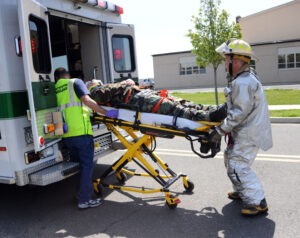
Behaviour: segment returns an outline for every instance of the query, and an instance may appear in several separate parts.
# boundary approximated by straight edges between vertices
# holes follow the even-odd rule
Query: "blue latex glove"
[[[65,134],[68,133],[68,127],[66,123],[64,121],[63,124],[63,131]]]
[[[108,110],[106,113],[106,116],[109,117],[114,118],[118,118],[119,111],[118,110],[110,109],[112,110]]]

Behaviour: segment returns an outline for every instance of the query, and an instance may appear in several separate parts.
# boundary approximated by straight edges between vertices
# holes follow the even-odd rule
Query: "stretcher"
[[[191,193],[194,188],[193,182],[189,180],[186,174],[180,173],[176,173],[161,159],[154,153],[156,145],[156,137],[170,138],[171,139],[176,136],[183,137],[190,141],[192,151],[200,157],[204,159],[214,157],[220,150],[220,144],[215,144],[208,141],[209,132],[211,128],[220,124],[219,122],[208,122],[204,121],[198,122],[166,115],[141,112],[136,108],[129,107],[132,110],[124,109],[119,109],[119,115],[117,119],[113,119],[100,115],[94,115],[93,118],[94,123],[104,123],[108,129],[114,134],[127,149],[125,153],[104,172],[101,177],[93,181],[94,192],[101,197],[103,191],[103,187],[146,194],[155,193],[164,193],[167,206],[172,209],[176,208],[180,202],[179,198],[170,192],[169,187],[182,177],[184,189],[187,193]],[[132,176],[151,177],[161,186],[156,189],[149,189],[126,186],[124,186],[127,177],[126,174]],[[136,164],[146,173],[135,173],[124,167],[132,161]],[[107,184],[104,179],[114,173],[121,185]],[[196,151],[194,143],[200,143],[199,151]],[[123,129],[129,136],[124,136],[119,129]],[[108,110],[113,108],[105,107]],[[141,138],[137,134],[142,134]]]

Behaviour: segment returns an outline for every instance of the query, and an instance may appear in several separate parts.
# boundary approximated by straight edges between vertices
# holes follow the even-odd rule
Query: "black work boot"
[[[263,200],[261,200],[260,204],[258,206],[252,205],[254,206],[245,206],[243,209],[242,207],[241,213],[244,215],[249,216],[253,216],[257,215],[262,214],[268,211],[268,207],[265,197]]]
[[[219,122],[225,119],[227,115],[227,105],[228,104],[224,103],[223,104],[218,107],[218,108],[214,110],[209,113],[210,121],[215,122]]]

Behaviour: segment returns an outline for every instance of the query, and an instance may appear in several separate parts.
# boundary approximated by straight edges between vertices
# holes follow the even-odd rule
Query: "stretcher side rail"
[[[104,124],[108,123],[119,127],[123,126],[130,127],[135,130],[139,131],[143,134],[145,134],[156,137],[160,137],[172,139],[174,136],[178,136],[186,138],[190,143],[192,151],[198,156],[203,159],[213,158],[220,150],[220,144],[215,144],[208,141],[209,130],[215,125],[215,123],[203,122],[207,125],[203,127],[196,130],[192,130],[188,128],[183,128],[179,129],[179,128],[175,126],[167,125],[152,126],[140,123],[139,116],[140,112],[137,111],[136,116],[135,122],[130,122],[119,119],[115,119],[104,116],[94,115],[93,119],[95,123],[104,123]],[[196,142],[200,143],[200,152],[196,151],[195,146]],[[209,152],[210,150],[210,154],[206,154]]]

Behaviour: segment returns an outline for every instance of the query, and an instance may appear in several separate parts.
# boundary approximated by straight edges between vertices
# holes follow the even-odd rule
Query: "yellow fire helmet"
[[[216,51],[224,57],[229,54],[240,56],[247,56],[245,57],[235,57],[233,58],[238,58],[248,63],[250,62],[250,58],[254,60],[258,61],[258,58],[257,58],[252,50],[251,46],[246,42],[244,40],[238,39],[231,39],[226,42],[223,43],[223,44],[216,48]]]

